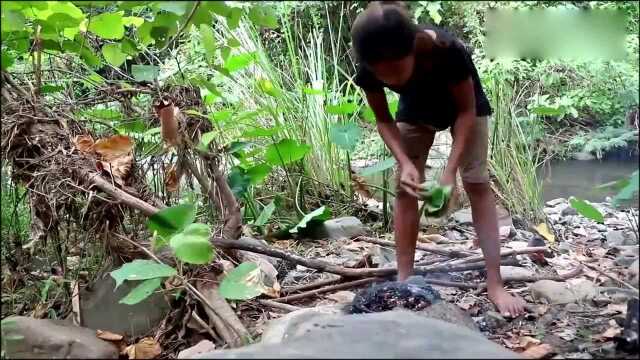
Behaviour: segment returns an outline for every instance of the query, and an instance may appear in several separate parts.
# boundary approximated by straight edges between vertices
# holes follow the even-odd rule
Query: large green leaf
[[[125,28],[124,27],[123,18],[121,13],[109,13],[107,12],[91,18],[88,30],[97,35],[105,39],[110,39],[114,40],[121,39],[124,35]]]
[[[216,45],[215,38],[213,31],[210,25],[204,24],[200,24],[200,33],[201,41],[202,45],[205,50],[207,57],[207,61],[211,64],[214,60],[216,55],[215,53],[216,49]]]
[[[435,184],[431,184],[427,190],[421,193],[424,204],[423,204],[425,216],[431,217],[431,216],[435,217],[440,216],[442,212],[445,208],[451,196],[452,190],[452,186],[441,186],[436,183]]]
[[[256,219],[253,224],[253,225],[258,226],[265,226],[271,217],[276,207],[274,201],[271,201],[268,205],[264,207],[262,211]]]
[[[264,128],[257,126],[256,126],[244,131],[241,136],[243,137],[250,138],[266,137],[270,137],[276,134],[280,131],[280,127],[279,126],[275,126],[268,128]]]
[[[575,209],[579,214],[585,217],[593,220],[599,223],[604,223],[604,217],[602,213],[591,204],[585,200],[579,199],[574,197],[570,197],[569,202],[571,207]]]
[[[4,51],[2,51],[1,58],[1,69],[4,70],[8,69],[10,67],[14,64],[15,60],[8,52]]]
[[[209,241],[210,233],[211,233],[209,225],[198,223],[188,225],[181,233],[179,233],[173,236],[170,241],[170,245],[173,249],[177,258],[184,262],[194,264],[206,264],[210,263],[214,255],[213,247]]]
[[[344,150],[352,152],[355,148],[359,141],[362,134],[360,127],[354,123],[349,123],[342,125],[336,124],[331,127],[329,135],[331,141]]]
[[[531,109],[531,111],[536,114],[542,116],[559,116],[563,114],[563,111],[559,108],[552,107],[546,106],[537,106]]]
[[[157,3],[159,8],[159,9],[179,15],[184,15],[187,10],[192,8],[194,2],[188,1],[162,1]]]
[[[623,201],[632,199],[634,195],[638,193],[640,180],[639,177],[639,172],[637,169],[631,176],[627,183],[613,199],[613,204],[618,204]]]
[[[256,185],[260,183],[271,173],[272,169],[271,165],[265,164],[258,164],[246,170],[246,175],[249,177],[251,185]]]
[[[321,206],[321,207],[307,214],[301,219],[299,223],[289,230],[290,233],[298,233],[299,230],[307,227],[308,223],[312,221],[324,221],[330,219],[331,215],[330,209],[325,207],[326,206]]]
[[[184,230],[186,227],[194,222],[196,213],[195,208],[193,204],[181,204],[161,210],[150,217],[147,222],[147,227],[152,233],[157,232],[158,236],[167,242],[171,236]]]
[[[358,105],[355,103],[349,102],[345,102],[343,103],[328,105],[326,107],[326,112],[330,114],[337,115],[346,115],[354,113],[357,109]]]
[[[390,157],[386,159],[381,161],[373,165],[362,169],[359,173],[359,175],[364,176],[369,176],[388,169],[392,167],[396,164],[396,161],[394,157]]]
[[[226,16],[225,14],[227,25],[230,30],[234,30],[238,27],[242,13],[242,9],[235,7],[232,8],[229,8],[229,12]]]
[[[265,6],[258,6],[254,5],[250,10],[248,16],[251,21],[256,25],[261,27],[272,28],[278,28],[278,22],[277,18],[273,12],[269,7]]]
[[[273,165],[286,165],[302,159],[310,151],[311,147],[305,144],[300,144],[294,140],[290,139],[284,139],[276,144],[272,144],[268,146],[265,155],[266,161]]]
[[[241,196],[246,193],[248,189],[251,184],[251,178],[246,174],[245,170],[237,166],[232,168],[231,172],[229,174],[227,181],[233,193],[237,196]]]
[[[248,52],[250,53],[245,53],[237,55],[229,56],[225,63],[224,68],[232,73],[240,70],[248,66],[256,60],[256,52]]]
[[[2,33],[7,32],[22,31],[25,27],[25,19],[24,15],[20,12],[16,10],[7,10],[2,12],[2,21],[0,22],[0,26]]]
[[[102,53],[106,61],[115,67],[119,67],[126,60],[127,54],[123,53],[119,44],[107,44],[102,47]]]
[[[256,263],[246,262],[239,265],[225,276],[219,287],[219,292],[225,299],[240,300],[248,300],[260,295],[263,292],[264,286],[261,282],[260,269]]]
[[[126,37],[124,37],[121,42],[120,49],[121,47],[121,51],[128,55],[132,56],[136,56],[139,52],[140,51],[138,48],[137,44],[132,40]]]
[[[144,280],[156,278],[160,278],[173,276],[177,274],[176,270],[169,266],[150,260],[144,260],[138,259],[125,264],[118,269],[113,271],[110,273],[116,283],[116,289],[126,280]]]
[[[130,305],[134,305],[141,302],[152,294],[153,294],[156,289],[160,287],[162,282],[162,278],[152,278],[142,282],[137,286],[133,289],[124,297],[118,302],[120,303]]]
[[[138,81],[146,81],[153,82],[159,76],[160,68],[154,65],[142,65],[134,64],[131,68],[132,76]]]
[[[257,83],[258,88],[264,93],[270,96],[278,98],[281,94],[281,90],[276,87],[273,84],[270,80],[266,79],[258,79],[256,83]]]

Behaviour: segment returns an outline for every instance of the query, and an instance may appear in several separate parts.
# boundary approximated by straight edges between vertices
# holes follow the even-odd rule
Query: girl
[[[403,3],[395,1],[377,1],[371,3],[356,19],[351,30],[353,49],[359,62],[354,82],[364,90],[368,102],[376,117],[377,130],[399,164],[398,188],[394,210],[394,229],[397,248],[398,280],[405,281],[412,273],[419,221],[417,202],[419,184],[423,182],[425,162],[436,132],[450,128],[453,140],[452,148],[440,181],[442,185],[455,185],[456,171],[460,168],[464,188],[471,202],[473,223],[485,258],[488,297],[504,316],[516,316],[524,312],[524,300],[508,293],[504,288],[500,273],[500,246],[496,207],[487,169],[488,132],[487,118],[492,112],[470,55],[461,42],[441,29],[413,23]],[[384,91],[385,87],[401,95],[395,123],[390,114]]]

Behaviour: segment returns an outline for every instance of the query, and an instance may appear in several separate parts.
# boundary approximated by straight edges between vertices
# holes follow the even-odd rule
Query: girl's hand
[[[420,177],[416,168],[413,164],[409,163],[401,166],[400,183],[403,190],[414,197],[419,198],[418,192]]]

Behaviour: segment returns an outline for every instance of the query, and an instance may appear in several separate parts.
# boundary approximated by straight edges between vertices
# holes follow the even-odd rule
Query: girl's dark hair
[[[417,25],[409,17],[406,6],[401,1],[376,1],[371,3],[363,12],[358,15],[352,26],[351,33],[353,48],[359,61],[369,65],[375,64],[384,61],[400,59],[412,53],[414,49],[416,35],[418,31]]]

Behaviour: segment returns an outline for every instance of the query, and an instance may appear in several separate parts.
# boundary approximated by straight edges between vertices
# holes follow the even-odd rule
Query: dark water
[[[609,157],[602,160],[572,160],[554,161],[547,164],[538,172],[539,178],[543,183],[543,197],[545,201],[561,197],[576,196],[594,202],[603,202],[607,196],[614,196],[617,191],[609,189],[593,189],[599,185],[618,180],[629,175],[638,169],[638,155],[626,157]],[[628,203],[637,205],[637,199]]]

